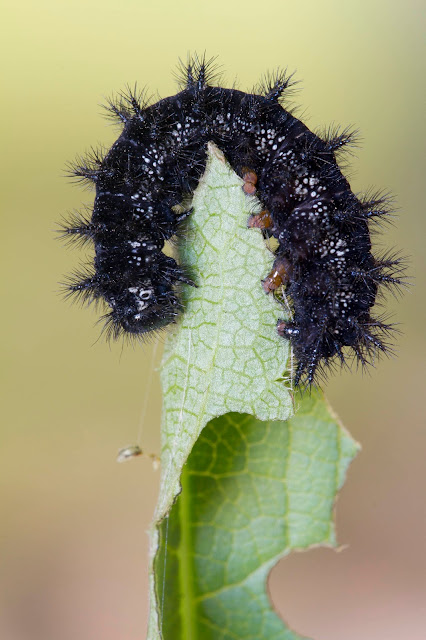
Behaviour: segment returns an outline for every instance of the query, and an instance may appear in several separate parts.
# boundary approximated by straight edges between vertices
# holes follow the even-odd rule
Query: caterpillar
[[[340,152],[355,142],[355,131],[330,129],[322,136],[313,133],[283,105],[293,84],[292,76],[280,71],[265,78],[252,94],[213,85],[216,75],[213,61],[195,56],[179,69],[180,92],[150,105],[138,91],[129,88],[106,105],[109,116],[123,125],[122,133],[106,154],[93,151],[87,158],[72,164],[71,174],[84,182],[95,183],[96,193],[92,215],[77,215],[61,230],[67,238],[93,241],[95,253],[93,270],[74,275],[67,284],[67,292],[88,301],[104,300],[110,311],[102,317],[108,337],[143,337],[173,322],[181,311],[179,282],[195,286],[184,267],[163,253],[164,243],[178,233],[182,221],[191,213],[190,209],[177,214],[175,208],[193,192],[205,168],[207,143],[212,140],[223,152],[235,172],[242,176],[244,193],[257,195],[264,210],[249,217],[248,226],[262,229],[264,237],[274,237],[278,244],[272,271],[261,281],[266,294],[276,294],[285,286],[285,296],[291,301],[292,321],[278,320],[277,333],[291,342],[297,363],[294,375],[295,386],[313,385],[336,361],[345,364],[352,356],[363,365],[371,364],[378,353],[388,352],[394,327],[385,319],[371,314],[380,286],[399,287],[403,282],[403,258],[392,252],[376,258],[372,253],[370,226],[386,219],[391,212],[390,199],[381,193],[362,198],[354,194],[338,163]]]

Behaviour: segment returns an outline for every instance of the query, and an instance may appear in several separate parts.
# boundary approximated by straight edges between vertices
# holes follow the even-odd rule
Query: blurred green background
[[[158,453],[161,397],[157,374],[146,392],[151,373],[152,347],[122,348],[99,341],[95,313],[63,302],[57,294],[58,283],[85,255],[53,241],[55,224],[67,211],[93,201],[93,194],[73,186],[63,176],[65,163],[99,142],[109,146],[118,134],[100,115],[103,98],[135,81],[164,97],[176,92],[171,70],[190,50],[218,56],[227,82],[249,90],[264,72],[282,66],[296,70],[301,89],[295,99],[310,128],[333,123],[358,125],[364,143],[351,164],[351,183],[357,191],[376,185],[396,194],[400,218],[384,239],[384,246],[396,245],[412,256],[410,270],[416,284],[400,302],[389,300],[403,331],[397,346],[398,358],[385,360],[368,375],[345,373],[330,380],[326,393],[347,427],[363,446],[338,501],[337,521],[340,544],[350,546],[340,554],[324,548],[288,557],[274,569],[269,584],[274,604],[293,628],[318,640],[424,638],[425,554],[424,456],[425,312],[424,192],[425,174],[425,6],[420,0],[340,0],[200,2],[89,1],[6,0],[2,14],[2,235],[2,416],[0,437],[1,589],[0,637],[9,640],[133,640],[144,638],[147,612],[147,535],[160,477],[148,460],[140,458],[122,466],[114,462],[118,448],[136,441],[145,397],[148,401],[141,440],[144,451]]]

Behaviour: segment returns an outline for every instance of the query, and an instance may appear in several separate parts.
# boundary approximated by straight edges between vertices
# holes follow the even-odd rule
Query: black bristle
[[[286,69],[278,69],[274,72],[265,74],[260,83],[253,88],[253,93],[263,95],[268,102],[275,103],[281,102],[283,98],[287,99],[290,94],[294,92],[294,88],[297,82],[294,78],[294,73],[288,73]]]
[[[74,243],[81,247],[93,241],[94,233],[94,226],[91,222],[91,217],[92,211],[88,208],[82,212],[76,211],[71,213],[59,223],[57,231],[59,235],[59,239],[63,240],[68,244]]]
[[[331,151],[337,153],[343,150],[352,154],[352,149],[359,146],[360,138],[360,134],[358,130],[348,126],[344,128],[335,125],[331,125],[320,136],[325,144],[327,151]]]
[[[103,151],[99,148],[92,148],[85,156],[76,158],[76,160],[68,165],[67,176],[71,178],[76,178],[77,181],[87,185],[96,184],[102,169],[103,157]]]
[[[218,79],[220,67],[216,64],[216,57],[207,58],[205,53],[201,56],[195,55],[189,55],[186,63],[179,59],[178,65],[174,75],[180,88],[185,89],[195,89],[201,92],[207,85],[211,84]]]
[[[106,110],[107,117],[111,118],[115,122],[124,125],[130,120],[133,114],[129,106],[125,104],[120,96],[116,97],[108,98],[106,100],[106,104],[101,106]]]

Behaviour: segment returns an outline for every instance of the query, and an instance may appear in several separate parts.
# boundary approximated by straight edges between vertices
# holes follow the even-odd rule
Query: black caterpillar
[[[348,130],[330,132],[319,138],[280,104],[292,84],[290,76],[280,72],[268,79],[253,94],[211,86],[215,74],[210,62],[194,57],[180,74],[181,92],[149,106],[136,91],[129,90],[108,104],[109,115],[123,124],[123,132],[105,156],[94,152],[84,161],[72,166],[73,175],[97,185],[92,217],[77,216],[63,230],[65,235],[93,241],[95,248],[94,271],[79,275],[68,284],[68,292],[78,294],[88,301],[103,299],[111,309],[103,318],[108,336],[116,338],[123,333],[139,337],[173,322],[181,309],[177,283],[194,284],[183,267],[162,251],[165,242],[177,233],[181,222],[191,211],[176,214],[173,208],[194,190],[205,168],[207,142],[212,141],[223,151],[234,170],[244,178],[244,192],[257,194],[264,207],[262,213],[251,216],[248,226],[261,228],[266,236],[273,236],[279,241],[274,268],[262,283],[267,294],[284,284],[293,309],[292,322],[278,321],[279,335],[291,340],[297,362],[294,380],[296,385],[310,385],[337,357],[343,365],[347,357],[342,348],[349,346],[360,363],[370,364],[377,353],[387,351],[392,325],[371,315],[380,285],[401,285],[403,267],[401,258],[390,254],[378,259],[371,254],[370,222],[381,220],[390,213],[388,198],[381,195],[360,199],[353,194],[337,163],[336,156],[341,149],[354,141],[354,133]]]

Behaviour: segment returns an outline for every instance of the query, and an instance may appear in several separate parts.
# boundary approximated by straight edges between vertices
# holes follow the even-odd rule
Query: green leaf
[[[185,287],[185,312],[175,331],[168,338],[162,368],[162,380],[164,393],[162,467],[160,494],[151,534],[151,605],[148,638],[169,640],[298,639],[273,612],[264,587],[269,571],[278,559],[293,549],[320,543],[335,544],[332,513],[335,496],[357,447],[329,410],[319,393],[296,398],[297,412],[293,417],[293,398],[286,369],[290,353],[289,344],[276,334],[276,319],[286,316],[286,309],[271,296],[265,296],[260,282],[274,262],[260,231],[247,228],[247,217],[260,207],[256,199],[246,197],[241,188],[243,182],[226,163],[221,153],[210,144],[207,168],[193,197],[193,212],[179,249],[183,263],[189,265],[199,288]]]

